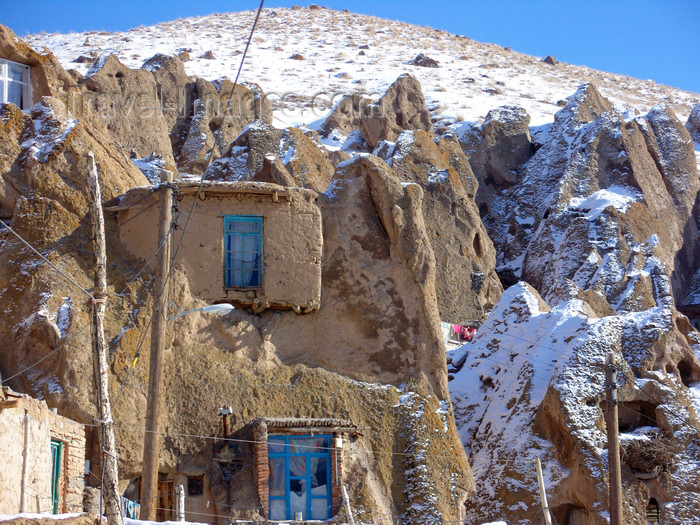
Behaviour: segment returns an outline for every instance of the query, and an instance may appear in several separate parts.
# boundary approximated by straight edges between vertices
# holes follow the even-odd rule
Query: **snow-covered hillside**
[[[602,94],[614,103],[646,113],[650,107],[661,102],[671,105],[682,120],[686,119],[692,107],[700,101],[700,95],[657,84],[652,80],[641,80],[561,63],[553,66],[533,57],[493,44],[482,44],[468,38],[425,27],[322,8],[263,9],[240,79],[244,82],[258,83],[273,102],[281,102],[275,114],[277,127],[313,122],[325,114],[329,106],[343,95],[362,92],[379,97],[402,72],[410,72],[420,80],[433,117],[480,122],[489,110],[502,105],[519,105],[529,112],[534,126],[551,121],[562,100],[574,92],[581,82],[597,80]],[[90,68],[91,57],[103,53],[115,53],[121,62],[134,69],[156,53],[174,54],[186,49],[192,59],[184,64],[188,74],[214,80],[224,77],[235,78],[255,14],[251,11],[183,19],[119,33],[95,32],[31,35],[25,39],[38,50],[46,46],[57,56],[66,69],[73,68],[84,74]],[[438,69],[407,64],[421,53],[437,61]],[[210,50],[212,58],[202,58]],[[74,62],[84,56],[82,63]]]

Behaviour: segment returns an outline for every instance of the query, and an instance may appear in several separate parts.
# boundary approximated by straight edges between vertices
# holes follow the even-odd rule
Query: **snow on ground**
[[[429,107],[436,118],[480,122],[490,109],[506,104],[523,106],[531,116],[533,127],[550,122],[563,99],[573,93],[582,81],[598,80],[601,93],[615,103],[645,113],[655,104],[665,102],[673,106],[681,119],[686,120],[692,106],[700,101],[699,95],[660,85],[651,80],[641,80],[562,63],[552,67],[533,57],[493,44],[481,44],[466,37],[400,22],[324,9],[279,9],[263,10],[240,77],[240,81],[258,83],[272,102],[279,103],[275,115],[276,126],[310,124],[323,116],[342,95],[363,92],[376,98],[403,72],[411,72],[421,82]],[[86,75],[92,64],[74,61],[90,54],[115,53],[128,67],[137,68],[156,53],[175,54],[180,50],[188,50],[191,60],[184,63],[188,74],[214,80],[224,77],[235,78],[255,14],[249,11],[189,18],[113,33],[92,31],[79,33],[30,35],[24,38],[38,51],[47,46],[65,66]],[[437,61],[441,67],[427,68],[407,64],[421,52]],[[207,51],[213,52],[213,59],[202,58]],[[303,60],[291,59],[300,54]]]
[[[0,522],[18,519],[45,519],[62,520],[71,518],[75,518],[82,515],[83,513],[50,514],[50,513],[22,513],[18,514],[0,514]]]

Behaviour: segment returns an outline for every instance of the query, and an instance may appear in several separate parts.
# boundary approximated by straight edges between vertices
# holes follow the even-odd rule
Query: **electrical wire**
[[[173,438],[196,439],[204,441],[225,442],[247,444],[260,444],[269,445],[270,441],[258,440],[251,440],[227,437],[204,435],[181,433],[160,431],[156,432],[147,431],[144,429],[114,425],[114,428],[124,432],[140,434],[154,433],[162,437]],[[376,456],[388,456],[405,457],[422,458],[424,455],[424,451],[419,451],[414,453],[373,450],[367,452]],[[332,451],[336,447],[320,447],[309,445],[295,445],[298,449],[307,448],[314,450],[319,450]],[[455,458],[453,455],[439,454],[429,456],[432,458],[449,459]],[[508,460],[495,460],[494,463],[513,463],[512,459]],[[97,427],[97,424],[84,424],[88,427]]]
[[[88,296],[90,299],[95,300],[91,293],[86,290],[81,286],[70,276],[61,270],[45,257],[27,241],[4,222],[0,219],[0,225],[1,225],[16,237],[27,247],[33,252],[50,265],[50,267],[56,271],[67,280]]]
[[[106,235],[110,234],[120,229],[126,224],[140,215],[158,203],[157,200],[122,223],[106,231]],[[92,238],[77,244],[70,250],[63,252],[52,259],[54,261],[67,255],[76,253],[92,242]],[[71,236],[68,236],[48,248],[43,251],[47,258],[50,253],[55,251],[62,246],[75,239]],[[0,279],[22,273],[26,270],[20,269],[0,275]],[[135,206],[147,198],[151,197],[150,193],[140,199],[132,205]],[[110,256],[116,255],[125,261],[127,260],[118,253],[111,253]],[[86,220],[82,219],[82,227],[87,227]],[[15,263],[26,261],[27,257],[23,259],[16,260]],[[43,259],[38,265],[44,264]]]
[[[31,365],[27,367],[13,375],[7,378],[3,378],[0,384],[5,384],[9,381],[25,373],[30,370],[62,349],[69,342],[89,328],[90,328],[90,325],[86,325],[78,331],[72,334],[68,337],[55,349]]]
[[[89,328],[91,326],[86,324],[83,328],[67,337],[67,339],[51,352],[34,363],[13,375],[7,378],[3,378],[0,384],[5,384],[9,381],[27,372],[59,351],[69,342]],[[163,246],[165,239],[163,239],[154,253],[133,278],[128,282],[124,288],[118,295],[123,295],[129,287],[142,273]],[[144,334],[138,347],[139,351],[145,337]],[[117,397],[117,401],[121,394],[121,390]],[[127,372],[127,377],[131,369],[132,367]],[[149,320],[148,326],[150,326],[150,322]]]
[[[219,140],[216,136],[208,157],[207,166],[201,177],[199,186],[191,207],[180,239],[172,257],[173,261],[177,260],[177,256],[181,247],[188,229],[189,225],[191,219],[198,201],[199,201],[206,174],[206,171],[213,161],[215,148],[219,147],[220,153],[224,154],[219,144]],[[231,97],[234,96],[236,87],[245,61],[246,56],[264,4],[264,0],[261,0],[261,2],[252,26],[248,40],[245,48],[231,92]],[[220,129],[217,133],[221,134]],[[166,277],[166,284],[168,280]]]

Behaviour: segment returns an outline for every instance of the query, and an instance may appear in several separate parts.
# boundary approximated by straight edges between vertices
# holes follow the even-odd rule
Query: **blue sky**
[[[315,0],[319,5],[439,28],[480,41],[509,46],[517,51],[539,56],[552,55],[561,61],[646,79],[700,93],[700,0],[421,0]],[[208,0],[155,2],[127,0],[117,2],[98,0],[85,1],[27,0],[16,2],[5,0],[0,14],[0,23],[7,25],[20,36],[41,31],[60,32],[95,30],[122,30],[190,16],[255,9],[260,0],[237,0],[226,2]],[[289,7],[294,4],[307,5],[315,2],[266,0],[265,7]]]

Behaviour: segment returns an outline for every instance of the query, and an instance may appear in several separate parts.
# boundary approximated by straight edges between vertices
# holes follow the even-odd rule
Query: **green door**
[[[51,440],[52,466],[51,488],[52,492],[52,510],[53,514],[58,514],[59,510],[60,496],[60,481],[62,469],[61,470],[62,454],[62,447],[63,443],[59,441]]]

